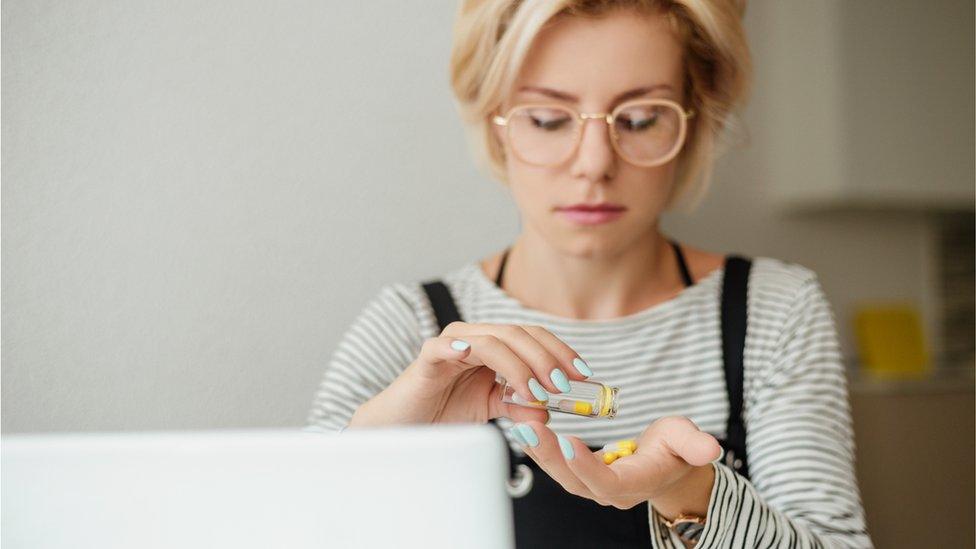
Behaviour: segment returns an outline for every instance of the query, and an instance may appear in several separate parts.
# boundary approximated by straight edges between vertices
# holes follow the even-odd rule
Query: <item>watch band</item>
[[[698,542],[705,527],[706,519],[697,515],[681,514],[670,521],[661,516],[660,518],[663,524],[669,529],[675,532],[679,538],[686,542],[693,544]]]

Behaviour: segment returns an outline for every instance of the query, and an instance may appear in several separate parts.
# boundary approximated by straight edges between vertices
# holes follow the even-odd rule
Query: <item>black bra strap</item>
[[[675,253],[682,279],[686,288],[694,284],[685,260],[684,255],[679,244],[674,240],[669,240]]]
[[[746,431],[743,417],[744,349],[747,323],[748,283],[751,260],[731,255],[726,257],[721,303],[721,323],[723,358],[728,399],[730,404],[725,444],[725,463],[747,478],[749,477],[746,448]]]
[[[504,250],[496,276],[495,283],[499,288],[502,288],[502,283],[504,271],[510,251],[510,246]]]

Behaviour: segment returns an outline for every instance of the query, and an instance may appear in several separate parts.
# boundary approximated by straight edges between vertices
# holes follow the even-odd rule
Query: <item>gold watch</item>
[[[706,519],[700,516],[687,514],[680,514],[670,521],[659,515],[662,522],[667,528],[675,532],[682,541],[693,545],[698,542],[705,527]]]

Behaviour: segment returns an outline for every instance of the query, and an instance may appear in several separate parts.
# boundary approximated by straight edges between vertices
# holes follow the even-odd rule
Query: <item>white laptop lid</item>
[[[241,431],[219,432],[41,435],[10,436],[2,438],[2,544],[4,549],[35,548],[233,547],[346,548],[398,547],[501,548],[515,546],[510,501],[504,486],[508,473],[506,448],[498,430],[484,425],[351,430],[338,435],[299,431]]]

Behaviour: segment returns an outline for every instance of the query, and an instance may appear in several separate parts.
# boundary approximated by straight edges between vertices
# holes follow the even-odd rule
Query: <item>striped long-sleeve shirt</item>
[[[814,272],[802,266],[770,258],[754,258],[749,280],[748,306],[749,314],[744,353],[744,408],[750,469],[750,480],[716,462],[716,480],[710,497],[706,526],[697,547],[871,547],[853,467],[854,447],[846,384],[833,313]],[[476,261],[447,272],[442,279],[450,289],[463,319],[470,323],[498,323],[543,326],[575,350],[592,367],[594,379],[620,388],[617,417],[609,422],[565,414],[552,414],[549,426],[557,433],[578,436],[591,447],[638,435],[657,418],[672,415],[687,416],[703,430],[724,439],[729,406],[725,387],[720,330],[720,303],[723,268],[712,271],[674,297],[633,314],[608,320],[583,320],[560,317],[526,307],[487,278]],[[388,386],[418,355],[424,340],[441,332],[419,281],[386,285],[367,304],[342,337],[327,366],[308,419],[311,427],[338,430],[345,426],[358,406]],[[654,547],[683,547],[678,538],[659,523],[652,509],[650,518]],[[509,441],[515,451],[522,452],[514,439]]]

